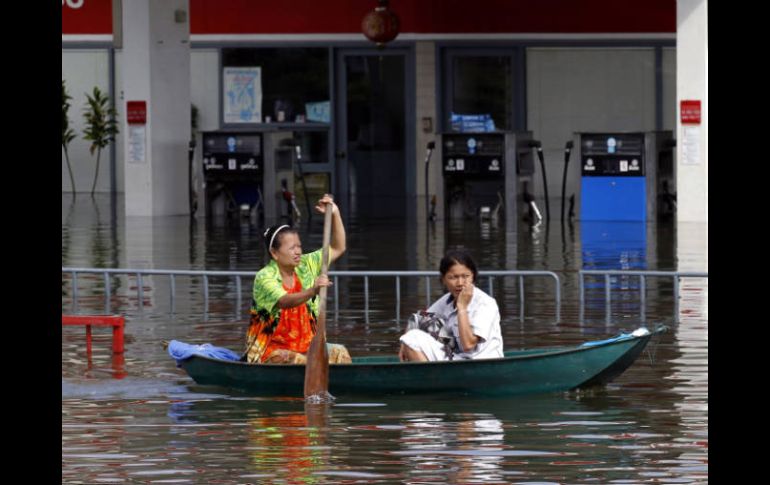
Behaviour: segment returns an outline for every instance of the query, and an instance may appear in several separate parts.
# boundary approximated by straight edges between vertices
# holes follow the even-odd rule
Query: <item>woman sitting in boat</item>
[[[496,300],[474,285],[478,276],[476,265],[468,252],[464,250],[450,250],[441,260],[439,269],[443,285],[447,288],[448,292],[431,305],[427,311],[443,317],[450,332],[456,343],[456,350],[449,356],[445,351],[445,346],[425,331],[418,329],[412,329],[400,337],[401,344],[399,355],[401,361],[437,361],[470,359],[503,358],[503,345],[500,324],[500,315]]]
[[[247,332],[246,361],[252,363],[271,363],[304,364],[310,343],[316,331],[316,321],[318,310],[318,295],[322,287],[329,287],[331,283],[327,275],[320,273],[322,265],[322,249],[303,255],[300,238],[297,230],[285,224],[270,227],[264,234],[265,245],[272,260],[257,273],[254,282],[250,324]],[[340,213],[331,196],[327,194],[319,200],[315,210],[323,215],[329,206],[332,211],[332,232],[329,250],[329,263],[335,261],[346,251],[346,235]],[[351,359],[347,349],[341,345],[329,344],[329,363],[350,363]]]

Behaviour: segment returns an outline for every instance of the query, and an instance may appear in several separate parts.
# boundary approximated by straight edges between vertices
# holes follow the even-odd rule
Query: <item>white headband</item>
[[[273,234],[270,240],[270,244],[268,246],[268,250],[269,252],[271,248],[272,250],[272,245],[276,236],[279,231],[285,228],[289,228],[291,226],[287,225],[283,225],[279,227],[278,227]]]

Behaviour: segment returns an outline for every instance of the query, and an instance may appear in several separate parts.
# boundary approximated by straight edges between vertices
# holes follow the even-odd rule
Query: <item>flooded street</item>
[[[301,396],[260,398],[221,388],[196,385],[162,348],[161,341],[174,339],[242,350],[252,279],[243,277],[240,290],[231,277],[211,277],[206,301],[200,276],[177,277],[173,300],[167,276],[145,276],[140,299],[135,275],[109,276],[110,300],[106,302],[103,276],[79,274],[75,301],[71,274],[62,272],[62,312],[66,314],[118,314],[126,317],[126,348],[122,360],[111,357],[111,331],[94,329],[93,356],[87,356],[83,327],[62,328],[62,478],[65,483],[708,483],[708,278],[683,278],[677,303],[671,278],[648,278],[644,300],[640,299],[640,281],[634,277],[613,277],[611,303],[606,305],[603,280],[586,278],[586,304],[579,304],[580,269],[708,271],[708,225],[638,224],[621,223],[561,224],[558,220],[531,229],[523,222],[516,233],[490,221],[467,221],[461,224],[407,220],[345,220],[349,251],[331,270],[436,270],[446,247],[464,246],[472,252],[482,274],[479,286],[488,291],[484,270],[548,270],[560,278],[561,304],[555,302],[553,280],[527,277],[522,296],[517,278],[495,278],[491,294],[498,300],[505,349],[551,347],[601,339],[642,326],[669,325],[670,331],[653,340],[637,361],[609,386],[596,390],[510,398],[481,399],[464,396],[345,396],[329,406],[307,406]],[[80,268],[189,269],[256,272],[266,261],[261,224],[254,220],[191,221],[189,217],[125,218],[121,200],[112,207],[109,196],[79,197],[74,205],[68,193],[62,196],[62,267]],[[371,278],[367,305],[363,279],[340,277],[337,286],[339,301],[329,301],[328,341],[345,344],[353,356],[395,354],[407,316],[442,294],[437,277],[427,284],[423,279],[401,279],[398,292],[393,277]],[[300,225],[305,252],[321,247],[321,218]]]

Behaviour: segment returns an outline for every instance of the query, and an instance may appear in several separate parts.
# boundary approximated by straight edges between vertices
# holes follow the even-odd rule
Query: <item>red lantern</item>
[[[365,36],[370,40],[376,43],[379,48],[383,48],[386,43],[395,39],[399,32],[399,21],[397,15],[392,11],[388,9],[388,0],[378,0],[379,6],[376,7],[374,11],[368,13],[364,18],[362,22],[362,30]]]

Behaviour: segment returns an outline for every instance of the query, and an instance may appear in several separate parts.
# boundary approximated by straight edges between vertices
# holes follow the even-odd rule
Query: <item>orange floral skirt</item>
[[[247,331],[247,362],[303,364],[307,361],[305,355],[316,332],[316,319],[310,311],[308,304],[302,304],[296,307],[281,309],[277,321],[265,311],[258,312],[252,309],[250,325]],[[347,350],[344,346],[336,344],[327,344],[330,363],[351,363],[351,358]],[[302,291],[301,283],[295,275],[293,288],[284,287],[289,294]]]

